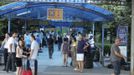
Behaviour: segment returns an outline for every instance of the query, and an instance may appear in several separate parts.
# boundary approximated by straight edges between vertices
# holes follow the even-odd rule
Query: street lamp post
[[[131,31],[131,75],[134,75],[134,0],[132,0],[132,18]]]

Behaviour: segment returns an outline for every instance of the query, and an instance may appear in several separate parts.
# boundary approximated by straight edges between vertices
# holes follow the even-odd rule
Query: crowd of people
[[[75,71],[83,72],[84,64],[84,55],[85,53],[89,53],[90,55],[91,51],[91,46],[90,45],[88,36],[85,34],[84,35],[80,33],[79,34],[75,36],[73,35],[69,36],[69,38],[67,37],[62,38],[64,39],[62,44],[61,48],[63,55],[63,62],[64,66],[67,66],[68,61],[67,63],[67,58],[70,57],[72,58],[72,60],[70,64],[71,65],[73,66]]]
[[[84,56],[85,58],[84,54],[86,53],[91,54],[91,50],[92,48],[94,43],[92,42],[91,43],[91,39],[93,41],[93,35],[85,34],[80,33],[80,32],[72,34],[66,33],[62,35],[60,34],[55,35],[57,36],[53,35],[50,31],[50,33],[47,33],[46,38],[48,49],[49,54],[49,58],[52,59],[53,53],[55,49],[54,48],[54,43],[56,42],[58,46],[58,51],[62,51],[61,52],[63,56],[63,66],[65,66],[66,67],[70,65],[73,66],[75,71],[83,72],[84,64]],[[68,63],[68,58],[71,58],[71,61],[69,65],[68,65],[69,61]],[[90,46],[92,45],[92,47]]]
[[[16,75],[21,75],[22,71],[22,68],[24,59],[26,59],[30,60],[30,66],[32,70],[33,74],[34,74],[35,67],[33,66],[34,64],[34,60],[37,60],[38,52],[42,50],[44,45],[45,46],[48,48],[49,59],[53,59],[53,55],[55,48],[54,50],[54,46],[55,42],[58,46],[58,51],[62,51],[61,52],[63,55],[63,66],[67,67],[68,65],[68,58],[70,57],[72,59],[70,63],[71,66],[73,66],[75,71],[83,72],[84,64],[84,53],[90,53],[91,47],[90,39],[94,40],[93,39],[93,36],[88,37],[90,36],[87,34],[78,33],[76,34],[57,34],[59,33],[55,34],[54,32],[49,32],[45,33],[41,31],[36,31],[38,32],[26,32],[25,34],[21,35],[20,35],[16,32],[12,33],[11,37],[8,33],[5,34],[5,38],[2,43],[1,48],[2,49],[4,49],[4,65],[5,65],[3,70],[7,72],[11,71],[15,72],[16,70]]]
[[[13,32],[11,35],[11,36],[7,33],[5,34],[5,38],[3,42],[2,41],[1,49],[5,50],[4,51],[4,65],[5,65],[3,70],[7,72],[12,71],[12,72],[16,72],[16,75],[21,75],[22,73],[23,59],[29,60],[30,62],[30,66],[32,70],[33,74],[34,75],[34,62],[37,58],[38,52],[40,48],[35,36],[34,37],[34,33],[31,33],[29,37],[26,37],[26,33],[23,37],[23,35],[18,35],[18,33],[17,32]]]

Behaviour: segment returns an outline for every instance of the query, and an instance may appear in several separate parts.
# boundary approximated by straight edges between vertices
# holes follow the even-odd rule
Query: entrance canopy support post
[[[93,34],[94,37],[95,34],[95,22],[93,22],[92,30]]]
[[[24,28],[26,32],[27,29],[27,20],[25,20],[25,27]]]
[[[102,49],[101,58],[101,62],[104,67],[104,23],[102,23]]]
[[[11,33],[11,18],[8,18],[8,33]]]

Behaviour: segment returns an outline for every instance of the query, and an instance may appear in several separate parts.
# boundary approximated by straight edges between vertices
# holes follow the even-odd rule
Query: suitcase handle
[[[36,63],[34,63],[35,71],[35,75],[39,74],[38,73],[38,61],[37,60],[33,61]]]

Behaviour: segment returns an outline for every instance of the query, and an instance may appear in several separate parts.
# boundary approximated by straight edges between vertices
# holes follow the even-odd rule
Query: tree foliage
[[[130,7],[131,3],[129,3],[125,6],[113,5],[101,5],[101,7],[106,9],[112,12],[113,12],[114,16],[114,21],[110,22],[107,23],[108,26],[109,24],[109,28],[110,34],[111,36],[115,36],[116,38],[116,29],[118,26],[119,25],[128,25],[129,29],[131,25],[131,13],[132,9],[131,11],[131,5]]]

